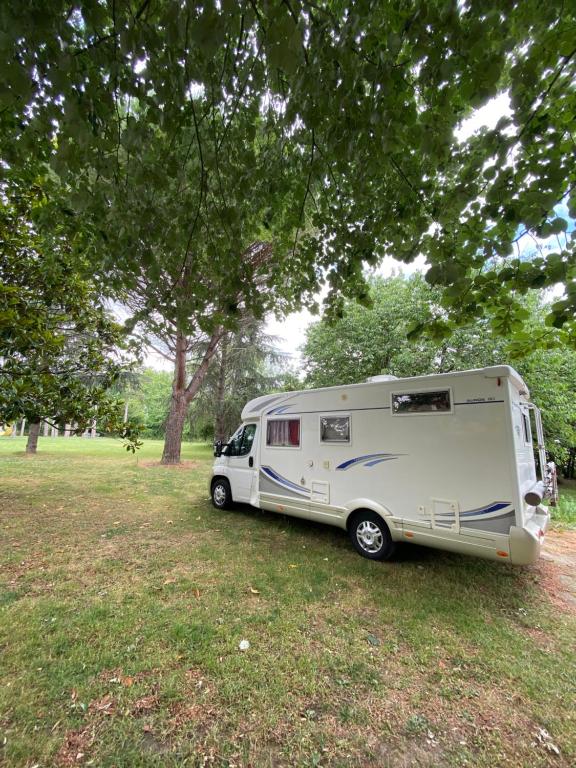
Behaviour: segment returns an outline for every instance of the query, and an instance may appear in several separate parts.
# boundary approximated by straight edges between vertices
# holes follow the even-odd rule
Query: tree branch
[[[185,390],[185,398],[187,403],[191,402],[200,388],[208,370],[208,368],[221,340],[227,331],[222,327],[218,327],[213,333],[207,348],[204,354],[202,361],[196,370],[190,382]]]
[[[308,195],[311,194],[310,190],[310,186],[313,169],[315,146],[315,135],[314,128],[312,128],[311,134],[311,146],[309,167],[309,171],[307,179],[306,189],[301,208],[297,230],[296,231],[292,253],[294,256],[298,239],[301,228],[302,220],[304,216],[306,203]]]

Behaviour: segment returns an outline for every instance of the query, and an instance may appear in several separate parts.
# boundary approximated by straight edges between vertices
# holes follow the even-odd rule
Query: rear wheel
[[[231,507],[232,503],[232,496],[229,481],[224,478],[218,478],[212,482],[211,495],[213,506],[219,509],[227,509]]]
[[[353,544],[358,553],[364,557],[375,560],[386,560],[393,556],[397,545],[392,539],[388,527],[379,515],[369,510],[359,510],[353,514],[348,529]]]

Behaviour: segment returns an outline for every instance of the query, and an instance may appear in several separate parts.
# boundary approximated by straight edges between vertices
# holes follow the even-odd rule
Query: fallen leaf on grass
[[[252,587],[249,587],[249,590],[251,594],[258,595],[260,594],[260,592],[259,590]]]
[[[139,714],[150,711],[154,709],[158,706],[158,698],[155,694],[146,696],[136,701],[132,707],[131,713],[134,715]]]
[[[543,728],[539,728],[536,734],[537,741],[533,742],[533,746],[542,745],[547,751],[556,755],[560,755],[560,751],[556,744],[551,741],[551,737],[547,730]]]
[[[172,578],[167,578],[163,583],[163,585],[167,585],[174,584],[176,583],[176,579]]]
[[[113,715],[115,712],[115,703],[109,693],[102,698],[98,700],[91,701],[88,708],[89,712],[98,712],[102,713],[106,715]]]

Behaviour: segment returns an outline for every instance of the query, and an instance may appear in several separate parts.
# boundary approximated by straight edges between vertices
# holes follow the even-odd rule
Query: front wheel
[[[392,539],[388,527],[379,515],[368,510],[360,510],[353,515],[348,528],[351,540],[358,553],[364,557],[375,560],[386,560],[392,557],[396,548],[396,544]]]
[[[232,504],[232,496],[229,482],[224,478],[218,478],[212,483],[211,496],[213,505],[218,509],[229,509]]]

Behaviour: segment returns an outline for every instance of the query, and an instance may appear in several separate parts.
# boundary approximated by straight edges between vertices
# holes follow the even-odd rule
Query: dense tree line
[[[480,320],[454,331],[449,338],[437,340],[421,337],[409,342],[406,335],[414,323],[427,324],[440,299],[438,290],[430,286],[420,274],[407,278],[399,276],[388,279],[376,278],[370,284],[371,308],[363,307],[353,302],[346,303],[342,318],[334,322],[324,320],[309,326],[303,351],[306,386],[318,387],[362,381],[370,376],[385,373],[400,377],[439,373],[505,363],[513,364],[526,381],[533,400],[541,408],[549,452],[569,477],[574,475],[574,455],[576,444],[576,352],[568,349],[537,349],[519,354],[512,340],[494,334],[488,320]],[[540,299],[533,297],[524,304],[525,317],[524,324],[525,333],[537,335],[543,326],[546,304]]]

